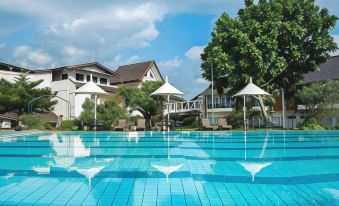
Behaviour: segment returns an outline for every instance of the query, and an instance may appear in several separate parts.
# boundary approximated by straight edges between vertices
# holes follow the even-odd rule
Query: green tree
[[[146,121],[147,128],[151,127],[152,116],[158,115],[162,115],[163,103],[165,98],[161,96],[150,96],[150,94],[160,87],[164,83],[159,81],[147,81],[143,83],[141,88],[134,88],[123,85],[118,88],[117,94],[123,97],[126,105],[132,108],[131,109],[139,111],[144,117]]]
[[[97,106],[98,118],[100,120],[104,120],[107,127],[108,128],[112,126],[112,124],[117,122],[119,120],[117,119],[126,118],[127,116],[127,110],[121,106],[120,105],[118,100],[117,97],[112,96],[102,104],[101,104]]]
[[[80,114],[79,118],[83,125],[84,124],[89,124],[93,119],[94,121],[94,103],[90,98],[86,98],[82,106],[82,112]]]
[[[10,83],[10,82],[4,79],[0,79],[0,112],[9,112],[9,111],[17,113],[19,116],[23,114],[28,112],[28,105],[30,101],[36,98],[45,95],[52,96],[56,94],[49,88],[35,88],[41,84],[43,80],[33,81],[29,80],[26,75],[21,75],[16,78],[14,83]],[[31,104],[32,108],[32,112],[36,110],[45,111],[50,111],[57,102],[56,100],[52,100],[49,98],[40,98],[35,101]]]
[[[339,95],[338,91],[339,85],[339,80],[329,80],[329,81],[318,83],[314,83],[309,86],[304,86],[297,94],[298,99],[299,99],[301,104],[305,106],[305,115],[307,116],[306,120],[313,118],[332,117],[339,115],[339,108],[336,107],[339,102]]]
[[[303,74],[317,70],[320,64],[326,61],[330,53],[336,50],[337,46],[330,34],[329,31],[335,27],[338,18],[334,15],[330,15],[326,8],[321,8],[315,4],[315,0],[259,0],[257,4],[252,0],[245,0],[245,7],[239,10],[237,17],[233,18],[224,12],[216,22],[212,34],[212,38],[204,50],[201,56],[203,61],[202,63],[203,77],[211,81],[211,64],[214,68],[214,78],[219,92],[222,87],[231,87],[231,93],[234,93],[243,87],[249,82],[249,78],[253,77],[254,83],[273,93],[274,97],[280,95],[280,88],[285,88],[287,94],[291,96],[295,90],[295,86],[299,81],[303,79]],[[267,121],[270,117],[263,108],[263,98],[259,96],[254,97],[259,101],[263,115]]]

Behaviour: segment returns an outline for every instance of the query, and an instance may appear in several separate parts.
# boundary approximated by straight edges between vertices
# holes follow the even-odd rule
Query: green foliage
[[[66,120],[62,121],[62,122],[60,126],[60,130],[69,131],[73,130],[74,125],[74,121],[72,120]]]
[[[196,122],[196,118],[193,116],[189,116],[191,117],[185,117],[187,118],[183,119],[183,126],[191,126]],[[196,127],[196,124],[195,125]]]
[[[330,130],[339,130],[339,124],[337,124],[333,126],[326,126],[325,129]]]
[[[164,82],[156,81],[147,81],[143,83],[141,88],[134,88],[123,85],[118,88],[117,93],[118,95],[123,97],[126,105],[130,107],[135,110],[137,110],[142,113],[142,114],[146,120],[146,125],[149,129],[150,128],[150,124],[149,124],[152,117],[153,116],[162,114],[163,104],[164,100],[165,102],[165,97],[161,96],[150,96],[150,94],[160,87],[163,83]]]
[[[45,95],[54,95],[50,88],[45,88],[39,89],[35,88],[44,80],[30,81],[25,75],[21,75],[17,77],[14,83],[11,83],[4,79],[0,79],[0,112],[6,112],[10,111],[15,112],[19,115],[24,114],[22,113],[27,113],[28,109],[28,103],[32,100],[38,97]],[[53,101],[49,98],[40,98],[32,103],[32,112],[38,109],[41,110],[50,111],[57,102],[58,101]]]
[[[43,123],[43,126],[45,130],[54,130],[55,128],[51,123],[47,122]]]
[[[318,83],[314,83],[309,86],[305,86],[296,94],[299,99],[301,104],[305,105],[306,109],[305,115],[307,115],[307,118],[317,117],[319,118],[327,116],[328,117],[333,117],[339,115],[339,111],[335,106],[339,101],[339,95],[338,91],[339,85],[339,80],[329,80],[329,81]]]
[[[243,112],[240,110],[233,110],[226,118],[227,120],[227,122],[230,126],[231,124],[233,128],[242,128],[243,126]]]
[[[90,98],[86,98],[82,106],[83,110],[80,115],[79,117],[80,121],[81,121],[85,124],[89,124],[94,118],[94,103]]]
[[[36,129],[43,130],[44,128],[44,124],[40,117],[36,115],[22,115],[20,118],[21,122],[22,120],[23,125],[27,126],[27,129]]]
[[[106,129],[108,129],[111,127],[112,123],[115,123],[119,120],[117,119],[125,118],[127,117],[127,113],[126,109],[120,106],[117,98],[113,96],[114,97],[111,97],[102,104],[98,105],[97,108],[98,115],[98,119],[101,120],[105,121]]]
[[[239,10],[237,17],[233,18],[224,12],[216,22],[212,34],[212,40],[209,42],[201,56],[203,61],[202,65],[204,78],[211,80],[211,66],[213,63],[214,71],[214,77],[217,88],[220,91],[222,87],[231,87],[231,94],[242,88],[248,81],[250,76],[253,77],[253,82],[274,94],[274,96],[278,96],[280,92],[280,88],[285,88],[287,95],[291,96],[295,90],[295,86],[299,81],[303,79],[303,74],[317,70],[320,64],[325,62],[331,52],[336,51],[337,45],[330,34],[330,30],[335,28],[337,17],[329,14],[328,10],[320,7],[316,5],[314,0],[263,0],[256,3],[252,0],[245,0],[245,8]]]
[[[313,117],[309,118],[307,118],[299,127],[301,128],[299,129],[306,130],[323,130],[326,128],[324,128],[320,125],[318,123],[317,119]]]
[[[316,124],[307,124],[305,125],[304,125],[300,128],[303,130],[324,130],[326,129],[321,126],[322,125]]]

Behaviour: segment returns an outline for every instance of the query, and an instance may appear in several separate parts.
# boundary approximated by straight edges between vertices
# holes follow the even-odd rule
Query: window
[[[100,78],[100,84],[107,85],[107,79],[105,78]]]
[[[76,80],[79,81],[84,81],[84,75],[82,74],[76,73]]]
[[[154,77],[151,71],[150,72],[150,77],[153,78],[154,78]]]
[[[87,82],[90,82],[91,80],[90,75],[87,75]]]
[[[97,83],[97,77],[93,76],[92,79],[94,83]]]
[[[68,74],[62,74],[61,79],[64,80],[68,79]]]

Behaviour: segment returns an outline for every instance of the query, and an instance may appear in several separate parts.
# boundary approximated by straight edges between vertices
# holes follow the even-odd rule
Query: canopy
[[[153,95],[167,96],[170,95],[182,95],[184,94],[169,83],[168,82],[167,75],[166,77],[166,81],[164,85],[163,85],[155,91],[152,93],[150,94]]]
[[[94,83],[95,82],[89,81],[91,82],[87,82],[87,83],[76,90],[75,93],[80,94],[107,94],[107,92],[106,92]]]
[[[254,84],[252,83],[252,79],[250,76],[250,82],[246,86],[233,96],[243,96],[244,103],[243,103],[244,121],[244,131],[246,131],[246,99],[246,95],[261,95],[266,96],[271,95]]]
[[[270,94],[263,90],[259,87],[256,85],[252,83],[252,78],[250,78],[250,83],[248,84],[242,89],[237,93],[233,96],[237,96],[252,95],[262,95],[266,96],[270,95]]]

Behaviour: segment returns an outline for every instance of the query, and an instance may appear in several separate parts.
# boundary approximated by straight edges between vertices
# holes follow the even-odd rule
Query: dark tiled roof
[[[52,112],[44,113],[36,112],[38,113],[33,113],[38,116],[45,122],[54,122],[54,123],[58,121],[58,116],[54,113]]]
[[[60,70],[64,69],[79,68],[90,66],[94,66],[93,65],[98,67],[105,71],[109,74],[113,75],[114,76],[118,76],[117,73],[109,69],[101,64],[97,62],[91,62],[89,63],[79,64],[67,66],[58,67],[54,68],[39,70],[34,70],[34,72],[42,72],[52,70]]]
[[[339,79],[339,56],[334,56],[330,58],[326,61],[326,62],[320,65],[320,70],[318,71],[309,73],[305,75],[304,80],[306,84],[312,83],[315,82],[319,82],[329,80]]]
[[[146,61],[148,62],[143,62],[134,64],[119,66],[116,72],[120,77],[124,84],[131,82],[138,82],[140,83],[142,81],[143,77],[148,70],[155,62],[153,61]],[[120,80],[117,80],[111,83],[117,84],[121,84]]]
[[[0,119],[3,119],[16,120],[18,119],[18,115],[16,113],[12,112],[7,112],[9,113],[0,114]]]
[[[0,70],[10,71],[19,72],[30,72],[30,70],[20,67],[5,63],[1,62],[0,63]]]

